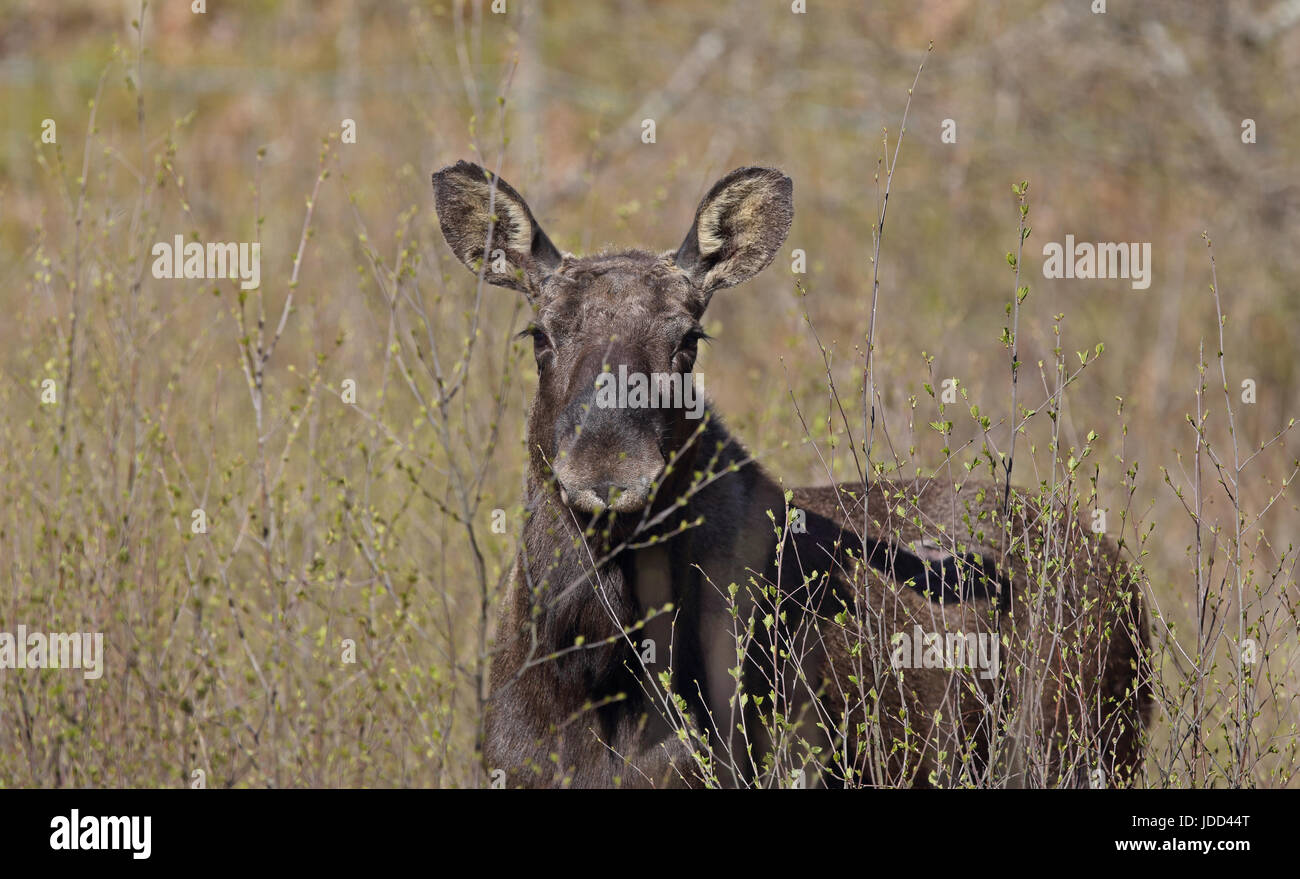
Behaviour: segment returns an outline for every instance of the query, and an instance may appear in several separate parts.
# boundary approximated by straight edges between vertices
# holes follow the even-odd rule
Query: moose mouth
[[[629,486],[607,485],[601,486],[599,491],[594,488],[570,488],[561,483],[558,487],[561,502],[566,506],[577,511],[592,514],[598,514],[607,511],[613,513],[633,513],[644,509],[649,500],[649,490],[650,484],[647,479],[645,486]]]

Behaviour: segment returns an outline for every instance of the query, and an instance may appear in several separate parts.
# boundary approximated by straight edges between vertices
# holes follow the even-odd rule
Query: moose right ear
[[[476,274],[480,274],[488,283],[519,290],[531,299],[545,277],[560,265],[563,257],[537,223],[525,201],[508,183],[479,166],[462,160],[435,173],[432,178],[436,211],[444,238],[459,260]]]
[[[698,207],[693,225],[675,255],[675,264],[689,275],[706,300],[717,289],[735,286],[751,278],[771,262],[785,240],[790,228],[793,214],[792,180],[777,169],[745,167],[734,170],[715,184]]]

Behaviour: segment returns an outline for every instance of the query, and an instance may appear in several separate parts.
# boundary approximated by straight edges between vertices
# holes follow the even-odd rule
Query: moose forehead
[[[690,329],[701,314],[704,306],[688,276],[673,264],[670,255],[659,255],[644,251],[628,251],[620,253],[583,257],[566,256],[562,264],[542,285],[537,304],[537,320],[551,332],[563,335],[605,331],[620,326],[642,330],[651,325],[661,326],[670,331]]]

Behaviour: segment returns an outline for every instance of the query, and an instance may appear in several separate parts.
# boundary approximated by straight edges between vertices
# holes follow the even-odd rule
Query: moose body
[[[860,482],[783,492],[708,408],[600,404],[596,389],[611,372],[691,381],[704,311],[713,292],[745,281],[768,265],[787,236],[793,209],[791,181],[775,169],[741,168],[725,176],[705,196],[682,246],[668,253],[633,251],[578,258],[558,251],[514,188],[474,164],[462,162],[434,174],[436,208],[444,235],[455,254],[485,281],[519,290],[529,299],[540,386],[528,416],[529,471],[522,545],[498,629],[482,751],[488,771],[503,770],[511,786],[772,786],[792,783],[920,785],[1070,783],[1087,778],[1120,784],[1138,768],[1149,696],[1143,662],[1148,631],[1135,575],[1111,540],[1084,532],[1072,518],[1048,528],[1029,504],[1013,502],[989,483]],[[899,670],[900,642],[923,628],[932,639],[982,637],[1006,654],[985,673],[926,664]]]

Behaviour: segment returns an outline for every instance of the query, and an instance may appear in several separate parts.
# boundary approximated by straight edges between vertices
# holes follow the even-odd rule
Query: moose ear
[[[745,167],[733,171],[717,182],[703,199],[697,210],[694,223],[675,256],[676,265],[688,273],[698,288],[707,295],[716,290],[737,285],[754,276],[771,262],[788,234],[793,214],[792,180],[776,169]]]
[[[563,256],[538,225],[525,201],[509,184],[476,164],[460,161],[433,174],[435,206],[443,236],[457,257],[475,274],[481,273],[487,283],[517,289],[532,299],[542,279],[560,265]]]

